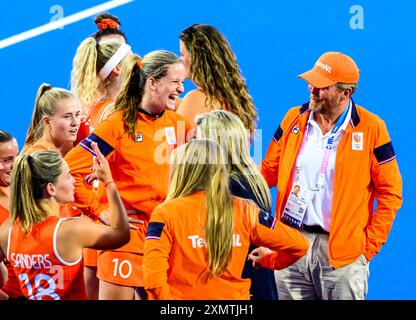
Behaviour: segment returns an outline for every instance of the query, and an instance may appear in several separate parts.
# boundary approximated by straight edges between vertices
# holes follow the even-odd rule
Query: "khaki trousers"
[[[284,269],[275,271],[276,284],[278,292],[279,300],[364,300],[368,291],[369,263],[363,254],[354,262],[348,265],[335,269],[330,265],[328,257],[328,239],[329,235],[313,233],[301,231],[310,240],[310,245],[306,255],[289,267]]]

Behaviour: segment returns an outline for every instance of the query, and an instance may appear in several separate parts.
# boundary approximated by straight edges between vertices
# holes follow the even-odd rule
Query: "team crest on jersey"
[[[297,125],[295,125],[292,130],[292,133],[297,134],[298,134],[299,130],[299,126]]]
[[[165,130],[166,140],[169,145],[173,145],[176,144],[176,137],[174,127],[165,127]]]
[[[363,149],[363,132],[353,132],[352,135],[352,150],[358,151],[362,151]]]
[[[141,142],[143,141],[143,137],[142,132],[140,132],[136,133],[135,143],[136,142]]]

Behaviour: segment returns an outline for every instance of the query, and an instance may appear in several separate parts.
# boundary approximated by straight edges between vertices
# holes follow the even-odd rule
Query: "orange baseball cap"
[[[354,61],[348,56],[340,52],[327,52],[322,55],[319,58],[312,69],[302,74],[298,75],[298,77],[302,78],[314,87],[317,88],[324,88],[335,84],[339,82],[342,83],[354,84],[358,83],[360,73],[358,68]]]

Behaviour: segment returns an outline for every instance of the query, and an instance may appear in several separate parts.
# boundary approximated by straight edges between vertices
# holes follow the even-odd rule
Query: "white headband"
[[[117,65],[127,54],[131,49],[131,46],[125,43],[123,43],[118,49],[115,53],[107,62],[100,71],[99,73],[99,77],[103,80],[104,80],[108,77],[111,72]]]

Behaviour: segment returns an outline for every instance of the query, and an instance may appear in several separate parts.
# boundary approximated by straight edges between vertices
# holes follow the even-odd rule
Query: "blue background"
[[[414,13],[416,6],[412,0],[390,1],[341,0],[295,1],[278,2],[273,0],[241,1],[212,0],[208,1],[135,1],[109,11],[121,19],[122,26],[134,51],[142,56],[151,50],[165,49],[179,53],[178,35],[182,29],[194,23],[206,23],[214,25],[227,37],[236,55],[260,115],[259,127],[262,131],[262,156],[287,109],[308,101],[307,85],[297,75],[311,68],[318,57],[325,51],[341,51],[353,57],[361,71],[359,89],[355,95],[355,101],[381,117],[385,120],[396,151],[404,183],[404,201],[402,209],[398,213],[388,240],[380,252],[371,262],[368,299],[416,299],[414,276],[416,243],[414,237],[416,194],[409,184],[416,182],[416,178],[412,155],[416,147],[413,137],[412,119],[416,116],[411,94],[414,83],[416,42],[414,36],[416,30]],[[4,115],[0,117],[0,127],[16,136],[22,147],[31,116],[37,88],[44,81],[56,86],[68,87],[73,55],[79,43],[96,30],[91,17],[0,50],[2,111]],[[69,0],[37,1],[1,1],[2,23],[0,30],[0,40],[49,22],[55,13],[49,13],[53,4],[62,6],[64,17],[105,2],[96,0],[73,1]],[[363,7],[364,29],[351,29],[350,22],[356,12],[350,13],[350,9],[354,4]],[[187,82],[186,89],[191,89],[192,85]]]

